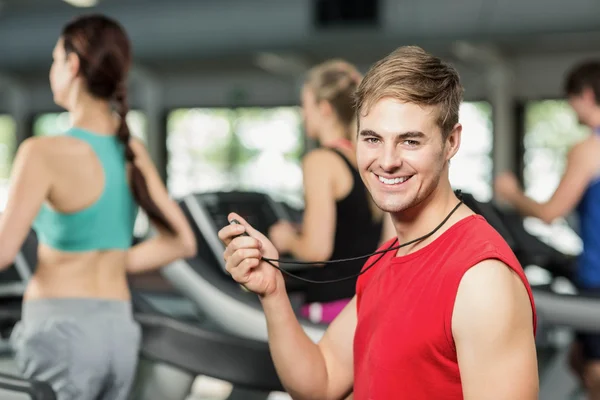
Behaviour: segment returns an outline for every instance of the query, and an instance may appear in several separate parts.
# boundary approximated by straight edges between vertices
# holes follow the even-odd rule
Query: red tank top
[[[468,269],[486,259],[500,259],[519,275],[527,289],[532,305],[534,320],[534,334],[536,327],[536,316],[532,292],[521,266],[510,248],[499,234],[478,214],[460,220],[427,246],[405,256],[395,257],[396,251],[391,251],[383,256],[376,265],[360,276],[357,282],[357,308],[358,318],[354,341],[354,400],[383,400],[396,399],[425,400],[442,398],[447,399],[463,399],[462,388],[451,324],[454,303],[460,281]],[[372,256],[365,266],[376,260],[378,256]],[[381,249],[389,247],[394,240],[389,240]]]

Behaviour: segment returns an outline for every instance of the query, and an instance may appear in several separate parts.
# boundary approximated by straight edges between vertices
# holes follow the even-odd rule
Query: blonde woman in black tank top
[[[297,231],[288,221],[280,221],[271,227],[268,236],[280,253],[286,253],[299,260],[316,261],[357,256],[373,252],[384,239],[395,236],[395,232],[388,219],[372,202],[356,169],[356,160],[353,141],[356,135],[354,103],[354,93],[360,83],[361,75],[352,65],[340,60],[333,60],[314,67],[308,74],[302,92],[302,104],[306,135],[320,143],[320,147],[308,153],[303,160],[305,207],[301,232]],[[348,280],[340,283],[323,285],[309,284],[303,315],[317,322],[329,322],[339,313],[354,294],[355,280]],[[304,275],[316,280],[334,279],[356,274],[362,266],[362,262],[322,268],[317,267]]]

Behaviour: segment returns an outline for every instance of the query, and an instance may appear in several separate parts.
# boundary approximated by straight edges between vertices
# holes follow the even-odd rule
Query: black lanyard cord
[[[341,259],[317,262],[301,261],[286,259],[272,259],[261,256],[261,259],[280,271],[289,276],[298,280],[310,283],[319,284],[337,283],[342,281],[354,279],[366,272],[371,268],[382,258],[385,253],[405,247],[409,245],[423,240],[429,237],[439,230],[449,219],[463,203],[461,199],[459,202],[444,219],[439,225],[430,232],[422,236],[402,244],[394,246],[398,241],[397,237],[387,249],[377,251],[373,253],[362,256]],[[368,258],[379,254],[378,258],[360,272],[360,273],[346,277],[332,280],[317,281],[301,277],[291,273],[273,263],[285,264],[308,265],[323,265],[347,262]],[[231,223],[240,223],[232,219]],[[241,235],[248,235],[245,232]]]

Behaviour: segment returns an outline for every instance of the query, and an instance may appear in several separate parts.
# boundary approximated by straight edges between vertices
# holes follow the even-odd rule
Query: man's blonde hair
[[[384,98],[388,97],[404,102],[425,106],[438,106],[438,113],[437,124],[441,128],[443,139],[447,137],[459,120],[459,109],[463,96],[463,91],[457,71],[452,67],[436,57],[415,46],[407,46],[399,48],[372,66],[362,81],[356,93],[356,108],[358,116],[366,115],[376,102]]]

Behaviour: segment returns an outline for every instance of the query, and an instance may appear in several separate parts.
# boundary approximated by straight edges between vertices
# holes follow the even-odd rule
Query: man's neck
[[[460,202],[449,185],[445,187],[438,186],[438,188],[419,204],[416,206],[396,214],[392,214],[392,218],[397,234],[399,244],[405,243],[427,234],[434,230],[448,215],[456,206]],[[448,222],[428,238],[409,246],[399,249],[398,254],[399,256],[407,254],[416,250],[424,246],[432,241],[444,232],[452,223]]]

